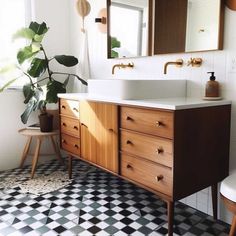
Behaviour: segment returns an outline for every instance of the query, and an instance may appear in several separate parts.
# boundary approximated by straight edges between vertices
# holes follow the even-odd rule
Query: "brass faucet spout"
[[[167,74],[167,69],[169,65],[175,65],[177,67],[182,67],[184,63],[182,59],[177,59],[177,60],[173,62],[169,62],[165,63],[164,68],[164,74]]]
[[[134,63],[132,61],[131,63],[125,64],[122,63],[113,65],[112,70],[112,74],[116,73],[115,72],[115,69],[116,67],[120,69],[123,68],[121,69],[126,68],[133,68],[134,67]]]

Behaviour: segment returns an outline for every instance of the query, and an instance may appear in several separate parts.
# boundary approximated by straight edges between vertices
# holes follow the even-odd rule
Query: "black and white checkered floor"
[[[4,235],[14,236],[23,235],[38,236],[71,235],[88,236],[92,235],[103,236],[109,235],[120,236],[131,235],[135,236],[148,235],[152,236],[157,235],[165,235],[167,232],[167,227],[166,204],[154,195],[123,180],[110,174],[90,166],[83,162],[76,160],[73,163],[73,173],[74,181],[68,186],[57,191],[40,196],[22,194],[17,187],[9,190],[0,191],[0,235]],[[184,235],[188,236],[201,235],[205,236],[218,235],[223,236],[229,234],[229,225],[219,221],[214,221],[211,217],[181,203],[176,203],[175,208],[175,225],[174,229],[175,235]],[[56,160],[37,167],[37,174],[49,174],[56,170],[63,170],[65,167],[60,166]],[[10,175],[16,175],[23,172],[30,173],[30,168],[26,166],[23,170],[17,169],[10,171],[0,173],[1,180]]]

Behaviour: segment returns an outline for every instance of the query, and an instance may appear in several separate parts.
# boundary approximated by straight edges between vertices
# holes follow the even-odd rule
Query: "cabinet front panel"
[[[153,110],[138,108],[125,107],[121,107],[121,127],[125,129],[128,129],[145,133],[159,136],[172,139],[173,137],[173,114],[172,112]]]
[[[64,133],[78,137],[80,137],[80,124],[79,120],[75,119],[73,119],[65,117],[61,117],[61,132]]]
[[[172,167],[173,165],[173,148],[172,141],[168,139],[159,138],[159,137],[150,136],[128,131],[126,130],[122,130],[121,133],[121,150],[137,156],[139,156],[157,163],[167,166]]]
[[[64,134],[61,134],[61,147],[65,150],[69,152],[79,156],[80,154],[80,139],[78,138],[72,137],[68,135]]]
[[[173,179],[172,169],[171,169],[167,167],[161,166],[139,158],[135,158],[127,155],[126,154],[122,154],[121,169],[121,175],[127,178],[142,184],[148,187],[160,192],[169,196],[172,196],[172,188],[173,190],[172,177]]]
[[[73,117],[75,118],[79,118],[79,101],[69,100],[64,99],[60,99],[60,114]]]

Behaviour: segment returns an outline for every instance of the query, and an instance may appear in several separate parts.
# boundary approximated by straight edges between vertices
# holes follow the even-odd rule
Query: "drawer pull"
[[[133,144],[132,141],[128,140],[127,139],[126,144],[131,145]]]
[[[127,116],[126,119],[128,121],[134,121],[132,120],[134,119],[129,116]]]
[[[76,126],[74,126],[73,129],[78,130],[78,127]]]
[[[81,126],[85,126],[83,127],[89,128],[83,123],[81,123]]]
[[[74,144],[74,147],[77,149],[80,147],[76,144]]]
[[[156,153],[159,154],[163,153],[165,151],[160,147],[156,149]]]
[[[73,110],[77,112],[78,112],[78,109],[74,107]]]
[[[111,132],[113,132],[115,131],[111,128],[107,129]]]
[[[66,106],[64,105],[61,106],[62,109],[66,109]]]
[[[160,121],[156,121],[156,126],[159,127],[163,126],[163,123]]]
[[[67,126],[66,123],[61,124],[65,127]]]
[[[67,144],[66,140],[62,139],[62,143]]]
[[[156,181],[158,182],[164,179],[164,176],[163,175],[159,175],[157,176],[156,177]]]
[[[133,167],[129,164],[127,164],[126,168],[128,169],[132,169]]]

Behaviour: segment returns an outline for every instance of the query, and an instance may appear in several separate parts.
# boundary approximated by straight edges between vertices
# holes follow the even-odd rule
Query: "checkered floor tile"
[[[73,182],[68,186],[57,191],[40,196],[22,194],[19,188],[0,190],[0,235],[19,236],[17,235],[34,236],[72,235],[87,236],[94,235],[101,236],[112,235],[116,236],[131,235],[135,236],[148,235],[153,236],[167,234],[167,225],[166,204],[151,193],[139,188],[134,185],[101,170],[95,168],[81,161],[73,160]],[[175,214],[174,229],[175,235],[181,235],[192,236],[196,235],[209,236],[215,235],[226,236],[229,232],[229,225],[219,221],[214,221],[211,217],[181,203],[175,203]],[[59,165],[57,161],[54,161],[38,166],[36,174],[49,174],[57,170],[62,170],[65,168]],[[4,178],[21,173],[30,173],[30,167],[22,168],[0,173],[0,180],[4,182]]]

